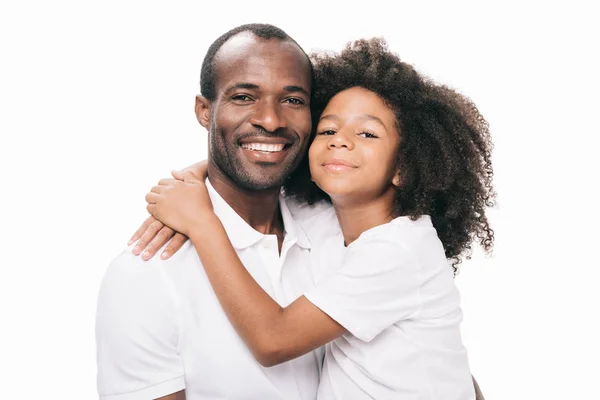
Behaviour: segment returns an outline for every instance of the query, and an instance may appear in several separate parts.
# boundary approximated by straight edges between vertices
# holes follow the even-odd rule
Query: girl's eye
[[[370,132],[367,131],[363,132],[362,132],[358,135],[367,138],[377,138],[379,137],[374,134]]]
[[[320,135],[334,135],[336,131],[328,129],[330,130],[323,130],[318,132],[317,134]]]

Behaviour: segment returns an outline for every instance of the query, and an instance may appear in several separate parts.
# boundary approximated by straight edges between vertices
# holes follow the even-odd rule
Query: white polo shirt
[[[328,271],[316,287],[304,295],[310,301],[347,329],[349,333],[326,345],[326,355],[317,398],[324,400],[337,399],[345,400],[378,399],[461,400],[476,399],[465,349],[461,341],[460,326],[462,319],[459,294],[453,280],[453,272],[446,259],[443,248],[429,216],[424,216],[413,222],[407,217],[400,217],[387,224],[368,230],[346,248],[341,231],[320,237],[320,231],[307,226],[306,233],[315,244],[313,255],[317,264]],[[320,224],[332,226],[337,219],[332,209],[314,218]]]
[[[187,400],[228,399],[260,399],[311,400],[316,398],[323,353],[321,349],[277,366],[266,368],[257,363],[251,353],[232,327],[213,292],[193,245],[189,242],[170,259],[165,261],[156,256],[146,262],[132,254],[129,247],[111,263],[102,282],[98,303],[96,328],[98,372],[98,391],[102,400],[145,400],[157,398],[185,389]],[[215,212],[222,222],[241,260],[255,280],[283,307],[314,286],[310,255],[311,244],[292,216],[284,201],[279,199],[285,228],[285,238],[280,257],[276,235],[264,235],[254,230],[220,197],[207,181]]]

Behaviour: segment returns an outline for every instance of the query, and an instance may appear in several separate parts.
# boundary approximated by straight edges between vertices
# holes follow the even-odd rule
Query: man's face
[[[242,33],[233,37],[222,46],[214,60],[216,76],[216,99],[211,103],[209,148],[212,160],[220,170],[242,189],[261,190],[279,188],[305,155],[311,130],[310,97],[311,79],[308,59],[293,42],[276,39],[261,39],[249,33]]]

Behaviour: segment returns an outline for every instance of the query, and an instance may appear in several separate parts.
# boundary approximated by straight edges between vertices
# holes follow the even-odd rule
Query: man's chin
[[[284,184],[280,182],[268,182],[258,181],[254,180],[254,181],[239,182],[238,185],[242,188],[249,191],[265,191],[280,190]]]
[[[279,190],[282,186],[287,176],[288,175],[280,171],[281,166],[277,165],[272,167],[277,167],[277,171],[273,171],[273,168],[269,168],[270,165],[259,166],[255,165],[250,168],[246,168],[242,174],[236,174],[236,184],[247,190],[259,191],[262,190]]]

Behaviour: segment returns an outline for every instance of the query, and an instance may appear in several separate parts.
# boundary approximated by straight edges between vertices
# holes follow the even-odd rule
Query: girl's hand
[[[157,251],[165,245],[165,243],[170,242],[160,255],[161,259],[168,259],[181,248],[188,239],[186,235],[176,232],[153,217],[149,216],[131,238],[127,244],[130,245],[137,241],[137,245],[133,248],[132,253],[137,256],[142,254],[142,259],[147,261],[155,255]]]
[[[161,254],[161,259],[168,259],[182,247],[188,239],[187,236],[175,231],[150,215],[132,236],[127,245],[131,245],[137,241],[137,243],[131,252],[136,256],[142,254],[143,260],[148,260],[154,256],[159,249],[169,242],[167,246]],[[203,182],[207,177],[208,162],[204,160],[179,171],[172,172],[173,177],[182,181],[185,175],[190,173]]]
[[[202,221],[207,219],[207,217],[214,216],[211,201],[204,181],[189,171],[184,173],[174,170],[173,175],[175,179],[162,179],[159,184],[151,189],[151,192],[146,195],[147,207],[148,212],[155,218],[172,229],[189,237],[193,229],[199,229],[202,225]]]

